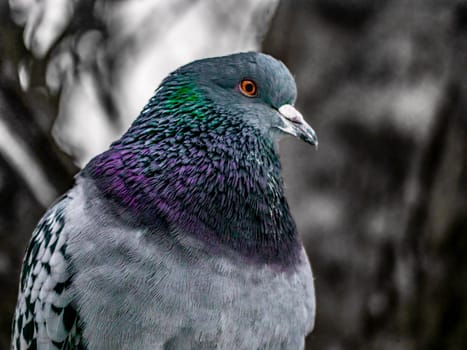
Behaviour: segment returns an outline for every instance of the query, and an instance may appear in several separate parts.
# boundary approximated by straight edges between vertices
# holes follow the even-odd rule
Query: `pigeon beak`
[[[318,146],[318,140],[317,136],[315,132],[312,128],[304,119],[301,113],[297,110],[291,105],[286,104],[281,106],[278,110],[280,114],[281,118],[284,123],[284,125],[278,128],[284,132],[300,138],[304,141],[316,147]]]

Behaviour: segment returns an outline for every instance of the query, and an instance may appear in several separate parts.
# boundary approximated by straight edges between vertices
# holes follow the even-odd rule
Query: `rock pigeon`
[[[76,177],[76,185],[48,210],[35,230],[23,263],[18,301],[13,324],[12,349],[271,349],[304,349],[304,336],[313,329],[315,310],[314,288],[311,269],[285,197],[278,153],[278,141],[281,135],[292,134],[313,145],[317,145],[317,135],[294,107],[296,87],[293,77],[283,63],[263,53],[247,52],[195,61],[179,68],[167,76],[127,132],[106,151],[94,157]]]

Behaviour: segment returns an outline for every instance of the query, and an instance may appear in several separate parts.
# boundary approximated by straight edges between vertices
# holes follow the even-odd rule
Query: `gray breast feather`
[[[68,248],[73,265],[80,267],[75,275],[71,289],[85,327],[82,333],[91,349],[295,349],[303,348],[305,335],[312,329],[314,317],[314,291],[311,272],[306,255],[302,251],[302,264],[291,271],[278,271],[266,266],[253,265],[210,252],[194,238],[172,229],[170,234],[126,227],[109,212],[107,207],[97,200],[87,201],[85,187],[78,187],[74,193],[75,201],[68,208],[68,223],[74,235],[68,239]]]

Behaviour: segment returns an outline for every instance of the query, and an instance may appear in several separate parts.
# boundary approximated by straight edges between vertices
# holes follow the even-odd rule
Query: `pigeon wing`
[[[80,341],[79,317],[72,303],[72,298],[68,290],[72,280],[72,275],[66,251],[67,246],[66,241],[67,236],[65,224],[64,210],[69,200],[65,196],[45,214],[34,231],[23,264],[20,282],[20,289],[13,327],[12,349],[16,350],[33,349],[79,349],[84,348]]]

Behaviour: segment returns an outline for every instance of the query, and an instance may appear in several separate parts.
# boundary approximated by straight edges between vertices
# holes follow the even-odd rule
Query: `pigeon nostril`
[[[290,116],[289,120],[293,121],[291,122],[299,123],[300,121],[299,117],[295,115],[291,116]]]
[[[292,106],[288,104],[282,106],[278,109],[280,114],[286,118],[288,120],[295,123],[302,123],[303,119],[302,115]]]

